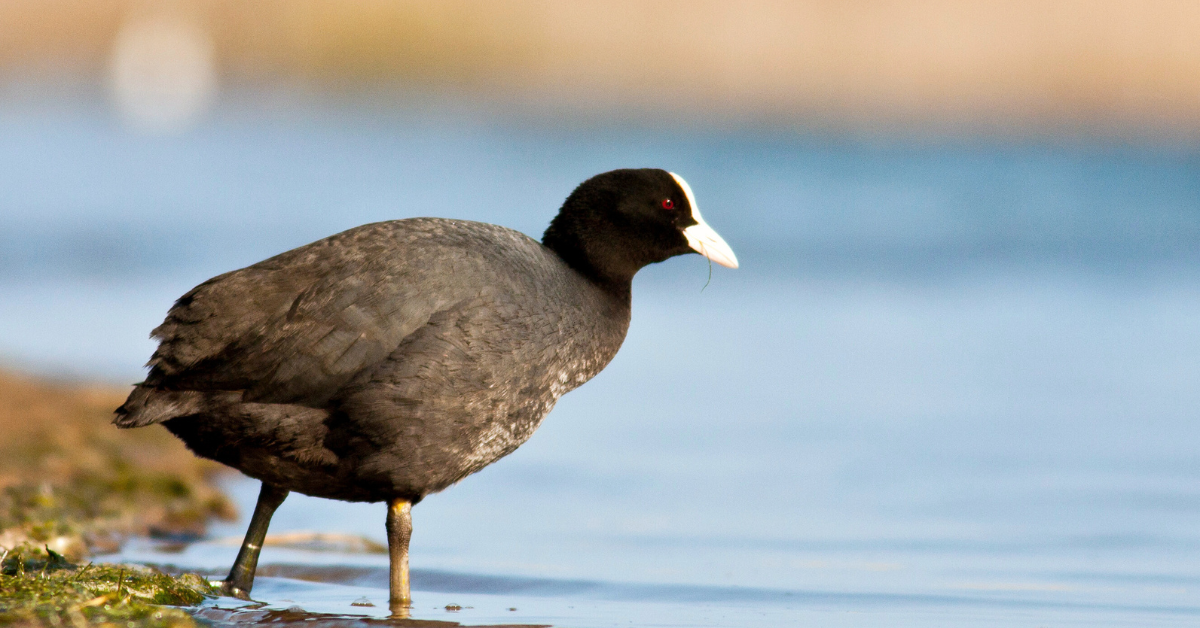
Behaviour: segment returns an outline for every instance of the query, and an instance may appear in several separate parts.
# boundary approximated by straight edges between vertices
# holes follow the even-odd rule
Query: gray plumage
[[[117,414],[121,428],[162,423],[198,454],[231,465],[254,477],[311,495],[354,501],[380,501],[401,497],[416,502],[509,453],[528,439],[561,395],[593,377],[614,357],[626,334],[630,311],[629,290],[609,290],[574,271],[552,250],[518,232],[488,224],[423,218],[364,225],[210,280],[181,297],[152,335],[161,343],[148,364],[152,370]]]

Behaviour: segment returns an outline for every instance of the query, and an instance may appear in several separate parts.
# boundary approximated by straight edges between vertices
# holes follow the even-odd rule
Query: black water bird
[[[408,545],[411,532],[411,506],[513,451],[530,437],[560,396],[587,381],[607,365],[622,344],[630,319],[631,281],[641,267],[694,251],[723,266],[738,267],[731,248],[702,219],[689,185],[678,175],[657,169],[629,169],[598,174],[573,190],[539,242],[518,232],[491,224],[420,217],[361,226],[208,280],[179,298],[152,336],[159,341],[148,374],[116,412],[115,424],[125,429],[161,423],[198,455],[223,463],[263,482],[246,538],[224,587],[231,594],[247,598],[271,515],[291,491],[337,500],[389,503],[387,526],[391,561],[390,600],[399,613],[409,604]]]

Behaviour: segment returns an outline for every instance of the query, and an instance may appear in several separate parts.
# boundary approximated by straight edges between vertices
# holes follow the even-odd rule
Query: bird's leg
[[[394,617],[408,617],[408,610],[411,605],[408,552],[412,529],[411,510],[411,502],[403,499],[393,499],[389,503],[386,527],[388,537],[390,561],[390,596],[389,605]]]
[[[273,484],[263,482],[255,509],[243,543],[232,568],[222,587],[225,594],[248,601],[260,552],[271,519],[275,511],[288,495],[289,491]]]

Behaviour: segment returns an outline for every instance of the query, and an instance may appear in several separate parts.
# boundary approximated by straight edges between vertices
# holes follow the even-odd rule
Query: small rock
[[[449,612],[456,612],[461,611],[463,607],[457,604],[447,604],[444,609]]]
[[[351,606],[358,607],[373,607],[375,606],[369,599],[364,596],[357,599],[351,603]]]

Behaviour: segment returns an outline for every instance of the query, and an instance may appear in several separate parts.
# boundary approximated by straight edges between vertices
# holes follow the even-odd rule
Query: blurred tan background
[[[116,0],[7,0],[0,4],[0,80],[113,82],[122,33],[148,21],[169,22],[190,32],[192,56],[211,60],[211,76],[199,91],[279,84],[333,93],[375,90],[448,94],[489,102],[535,104],[562,111],[637,111],[652,115],[700,116],[713,122],[759,120],[821,126],[1055,130],[1138,136],[1200,136],[1200,3],[1193,0],[807,0],[790,1],[634,0],[556,2],[540,0],[418,2],[394,0],[179,0],[159,2]]]

